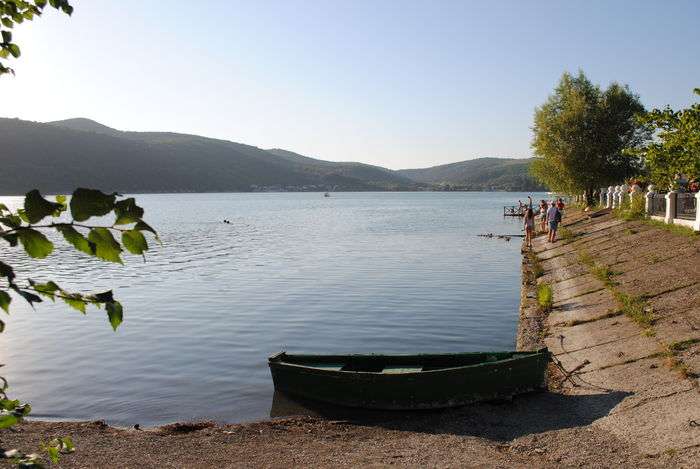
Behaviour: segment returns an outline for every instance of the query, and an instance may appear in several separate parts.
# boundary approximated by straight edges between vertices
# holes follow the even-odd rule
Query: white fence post
[[[700,231],[700,192],[699,192],[695,194],[696,202],[696,217],[695,221],[693,225],[693,230],[696,231]]]
[[[665,224],[672,224],[676,216],[676,203],[677,191],[671,191],[666,194],[666,207]]]
[[[649,185],[648,190],[646,194],[645,209],[645,211],[647,215],[651,215],[652,203],[653,199],[655,195],[655,188],[653,185]]]
[[[614,187],[613,199],[612,208],[614,209],[618,207],[619,207],[619,191],[620,187],[619,185]]]
[[[625,198],[625,197],[629,195],[628,193],[629,187],[627,184],[624,184],[620,186],[620,193],[618,207],[622,208],[624,206]]]
[[[613,186],[609,186],[607,192],[607,199],[606,208],[612,208],[613,206],[614,191],[614,187]]]

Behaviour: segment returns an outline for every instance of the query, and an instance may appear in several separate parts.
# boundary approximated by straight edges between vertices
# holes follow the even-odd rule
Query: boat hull
[[[510,354],[511,358],[487,361],[468,365],[436,369],[425,371],[388,373],[380,371],[371,372],[330,370],[309,365],[296,357],[310,357],[306,362],[321,361],[321,366],[326,363],[363,360],[367,363],[395,364],[400,367],[413,362],[422,366],[427,362],[467,357],[474,362],[476,355],[493,356],[486,354],[465,354],[402,356],[289,356],[279,354],[270,358],[269,365],[276,390],[290,395],[338,405],[372,409],[400,410],[448,408],[481,401],[507,399],[515,395],[544,388],[546,367],[549,360],[549,353],[545,350],[535,352]],[[297,363],[288,363],[290,357]]]

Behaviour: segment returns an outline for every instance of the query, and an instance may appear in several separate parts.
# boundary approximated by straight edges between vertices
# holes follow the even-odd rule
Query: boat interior
[[[398,355],[355,355],[333,356],[297,355],[280,354],[270,358],[274,362],[293,364],[322,370],[331,371],[364,372],[392,374],[411,373],[430,371],[495,362],[534,353],[508,352],[498,352],[494,353],[475,353],[453,354],[425,355],[402,356]]]

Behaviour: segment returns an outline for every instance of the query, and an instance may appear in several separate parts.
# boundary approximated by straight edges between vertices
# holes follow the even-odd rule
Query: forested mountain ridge
[[[133,132],[116,130],[91,120],[82,118],[43,123],[14,119],[0,118],[0,194],[21,194],[35,187],[46,194],[69,192],[89,181],[90,185],[104,190],[128,193],[286,191],[352,191],[429,190],[438,182],[458,181],[461,176],[449,177],[449,171],[442,170],[443,177],[426,177],[440,167],[417,170],[394,171],[380,167],[361,163],[324,161],[281,149],[267,150],[235,142],[192,135],[164,132]],[[517,177],[512,168],[504,172],[494,169],[489,172],[481,168],[476,178],[481,181],[486,173],[496,182],[492,186],[497,190],[510,187],[517,189],[513,184]],[[512,160],[483,159],[493,161],[486,166],[502,167],[497,162]],[[479,190],[489,185],[486,180]]]
[[[529,175],[529,166],[533,159],[497,158],[479,158],[421,169],[410,169],[398,170],[397,172],[415,181],[462,190],[489,191],[540,191],[546,189]]]

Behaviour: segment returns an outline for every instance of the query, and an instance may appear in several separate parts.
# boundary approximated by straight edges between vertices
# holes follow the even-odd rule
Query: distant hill
[[[532,159],[485,158],[476,159],[421,169],[407,169],[396,172],[417,182],[446,186],[462,190],[495,191],[538,191],[546,189],[530,176],[528,170]]]
[[[5,194],[21,194],[34,187],[46,193],[65,192],[86,184],[106,190],[135,193],[144,192],[217,192],[263,190],[331,190],[348,191],[391,190],[414,190],[427,186],[386,169],[357,163],[336,163],[313,159],[280,150],[269,151],[243,144],[191,135],[162,132],[123,132],[87,119],[74,119],[45,123],[0,118],[0,140],[2,144],[0,180],[0,191]]]
[[[481,159],[424,169],[395,171],[362,163],[324,161],[280,149],[267,150],[244,144],[192,135],[163,132],[133,132],[117,130],[88,119],[80,118],[44,123],[14,119],[0,118],[0,194],[22,194],[34,187],[45,193],[62,193],[87,185],[105,190],[129,193],[170,192],[319,191],[368,191],[445,189],[444,182],[465,190],[533,190],[533,184],[527,173],[527,160]]]

